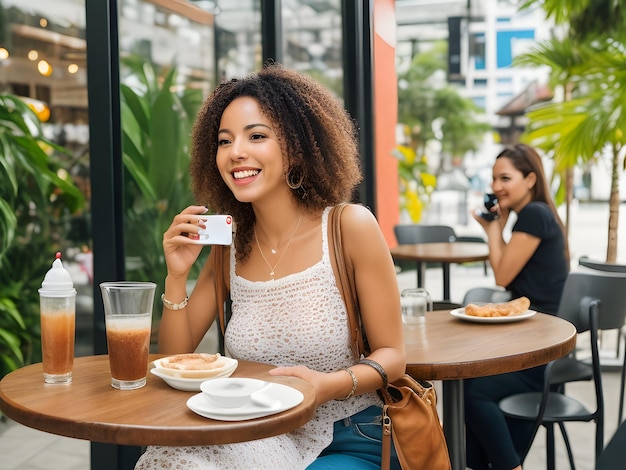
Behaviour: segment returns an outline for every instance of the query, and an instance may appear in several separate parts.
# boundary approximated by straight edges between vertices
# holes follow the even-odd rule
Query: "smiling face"
[[[285,160],[274,124],[262,112],[256,99],[249,97],[241,97],[232,101],[223,112],[218,133],[218,148],[216,158],[217,166],[223,179],[238,200],[242,202],[255,202],[268,197],[284,197],[290,194],[285,177]]]
[[[536,183],[536,175],[532,172],[525,177],[523,173],[514,166],[510,158],[504,157],[500,157],[495,160],[492,172],[493,177],[492,188],[498,199],[499,206],[503,209],[510,209],[518,212],[527,204],[532,200],[532,189]]]

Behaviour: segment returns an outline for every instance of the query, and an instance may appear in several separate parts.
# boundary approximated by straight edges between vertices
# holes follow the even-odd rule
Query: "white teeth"
[[[257,170],[244,170],[242,171],[237,171],[233,173],[234,178],[237,179],[249,177],[257,175],[260,172]]]

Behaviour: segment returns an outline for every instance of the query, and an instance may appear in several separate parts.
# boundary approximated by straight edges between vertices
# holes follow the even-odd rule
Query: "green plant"
[[[0,377],[22,365],[38,359],[40,354],[39,299],[37,290],[57,251],[64,248],[67,233],[66,216],[82,208],[84,204],[84,198],[63,168],[63,155],[69,154],[66,150],[44,138],[41,125],[35,113],[19,97],[9,94],[0,94]]]
[[[121,85],[122,99],[121,108],[123,139],[123,160],[125,171],[124,201],[125,205],[125,253],[127,257],[127,273],[135,279],[157,282],[157,292],[162,292],[166,271],[162,246],[162,237],[177,213],[187,206],[194,203],[190,187],[189,168],[189,146],[192,125],[203,98],[199,90],[185,88],[179,93],[173,91],[177,82],[176,70],[171,68],[159,76],[152,65],[136,59],[126,59],[125,64],[130,72],[125,84]],[[155,302],[155,319],[160,316],[160,302]]]
[[[554,160],[557,173],[567,175],[560,181],[561,186],[557,195],[569,205],[572,191],[572,169],[579,164],[585,164],[599,158],[605,151],[611,155],[611,179],[606,262],[615,262],[617,257],[620,195],[619,188],[619,176],[626,168],[626,160],[624,156],[626,116],[623,111],[626,87],[625,46],[626,2],[610,0],[527,0],[521,7],[541,6],[548,17],[565,28],[567,36],[557,41],[546,41],[537,45],[534,50],[518,59],[521,64],[548,65],[552,72],[553,84],[559,80],[565,91],[566,101],[554,102],[537,107],[528,113],[529,121],[525,139],[532,144],[548,152]]]
[[[417,155],[424,155],[429,144],[436,141],[441,150],[440,164],[437,174],[442,170],[447,168],[453,159],[462,159],[466,153],[478,149],[484,136],[492,128],[489,124],[481,121],[480,116],[484,114],[471,99],[463,97],[453,85],[448,84],[444,79],[447,67],[447,43],[439,42],[429,51],[415,55],[407,69],[398,75],[398,122],[406,125],[409,131],[409,145],[414,148]]]
[[[429,172],[426,157],[419,158],[413,148],[402,144],[392,151],[392,155],[397,158],[398,162],[399,187],[400,195],[400,207],[410,218],[412,222],[417,223],[421,220],[423,210],[430,200],[430,197],[436,186],[437,177]]]

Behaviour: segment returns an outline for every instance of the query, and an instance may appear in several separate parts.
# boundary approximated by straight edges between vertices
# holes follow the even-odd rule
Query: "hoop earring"
[[[295,190],[300,189],[302,185],[304,178],[304,172],[298,167],[292,167],[288,172],[286,176],[286,182],[290,189]]]

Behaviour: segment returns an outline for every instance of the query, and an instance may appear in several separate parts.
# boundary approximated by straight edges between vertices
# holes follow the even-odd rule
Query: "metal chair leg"
[[[620,424],[622,424],[622,418],[624,411],[624,387],[626,380],[626,344],[624,344],[624,361],[622,364],[622,375],[620,380],[619,395],[619,412],[617,416],[617,426],[619,427]],[[623,333],[624,339],[626,342],[626,333]]]
[[[547,464],[547,470],[556,470],[555,461],[555,446],[554,431],[554,427],[553,423],[546,426],[546,442]]]
[[[559,421],[559,426],[566,448],[570,464],[571,470],[575,470],[575,466],[573,454],[569,440],[568,435],[564,426],[564,423],[560,422]]]

